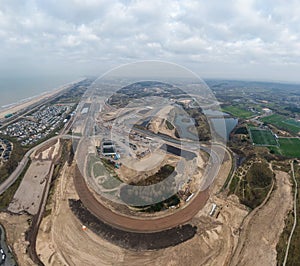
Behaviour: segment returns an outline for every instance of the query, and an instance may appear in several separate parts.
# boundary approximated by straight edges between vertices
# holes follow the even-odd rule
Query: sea
[[[50,91],[55,90],[64,85],[80,78],[81,77],[53,77],[39,76],[37,77],[0,77],[0,110],[6,109],[10,106],[30,99],[43,94]]]

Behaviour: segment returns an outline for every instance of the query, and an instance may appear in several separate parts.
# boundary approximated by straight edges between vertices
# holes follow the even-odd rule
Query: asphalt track
[[[188,206],[167,216],[162,217],[145,219],[143,218],[136,218],[122,215],[114,212],[105,206],[95,198],[89,189],[83,176],[77,166],[76,167],[73,179],[77,193],[84,206],[95,216],[99,219],[108,224],[119,229],[134,232],[141,232],[145,233],[149,232],[157,232],[172,228],[189,222],[205,205],[209,197],[209,189],[199,192],[191,201]]]

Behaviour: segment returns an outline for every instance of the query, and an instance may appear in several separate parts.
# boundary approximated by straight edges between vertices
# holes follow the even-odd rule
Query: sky
[[[0,0],[0,77],[19,76],[29,77],[36,75],[77,77],[87,75],[100,75],[112,68],[125,64],[145,60],[161,60],[176,63],[190,69],[203,78],[241,79],[275,81],[300,82],[300,2],[293,0],[230,0],[222,1],[212,0],[208,1],[202,0],[147,0],[143,1],[89,0]]]

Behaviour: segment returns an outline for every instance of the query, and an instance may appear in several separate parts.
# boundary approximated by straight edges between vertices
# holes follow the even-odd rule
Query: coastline
[[[32,105],[40,101],[49,97],[51,97],[60,92],[77,83],[85,79],[86,78],[81,78],[79,79],[71,82],[60,86],[60,87],[54,89],[49,91],[44,92],[36,96],[29,97],[21,100],[15,103],[13,103],[0,107],[0,119],[3,119],[7,114],[11,114],[15,113]]]

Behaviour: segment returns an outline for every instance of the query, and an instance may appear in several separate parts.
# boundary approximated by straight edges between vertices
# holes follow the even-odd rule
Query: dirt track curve
[[[74,177],[74,182],[75,188],[78,194],[80,199],[85,207],[94,215],[99,219],[108,224],[119,229],[134,232],[156,232],[165,230],[188,222],[197,214],[199,210],[203,208],[208,199],[209,195],[209,188],[201,192],[192,200],[188,206],[181,210],[167,216],[163,217],[148,219],[139,219],[118,214],[112,211],[103,205],[94,197],[92,193],[89,189],[86,183],[84,178],[76,166]]]

